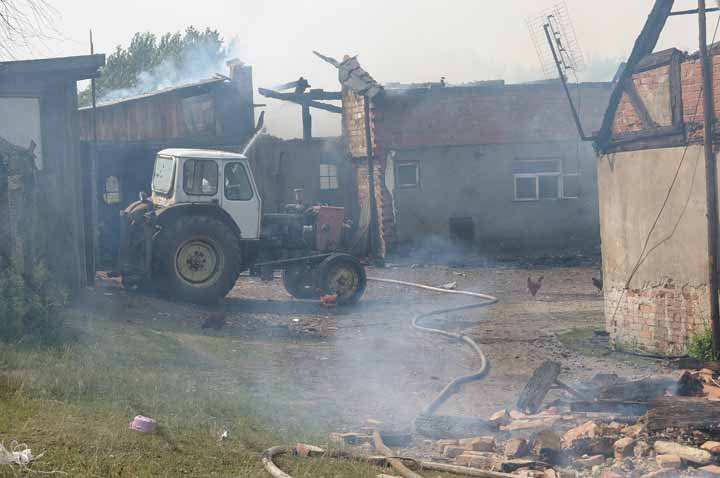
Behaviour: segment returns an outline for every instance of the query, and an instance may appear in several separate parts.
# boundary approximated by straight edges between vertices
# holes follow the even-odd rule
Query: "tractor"
[[[124,287],[136,289],[154,289],[172,298],[197,303],[212,303],[224,298],[234,286],[243,271],[270,281],[278,270],[282,271],[282,281],[289,294],[298,299],[317,299],[342,305],[356,303],[363,295],[366,285],[365,269],[355,256],[342,252],[350,226],[345,220],[343,208],[304,205],[301,191],[297,190],[295,203],[287,205],[282,212],[262,214],[262,202],[247,158],[241,154],[219,151],[191,149],[165,149],[156,155],[150,196],[141,192],[139,199],[122,211],[119,263],[119,271]]]

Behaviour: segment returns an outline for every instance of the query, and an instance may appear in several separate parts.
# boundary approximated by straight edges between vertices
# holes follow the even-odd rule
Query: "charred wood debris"
[[[408,468],[421,473],[423,463],[444,463],[458,470],[473,470],[469,476],[503,477],[520,476],[543,478],[568,477],[586,477],[603,478],[632,477],[642,478],[720,476],[720,362],[704,362],[691,359],[669,361],[664,367],[682,371],[682,378],[647,378],[629,381],[614,374],[598,374],[590,380],[569,386],[559,380],[561,365],[555,362],[546,362],[536,370],[522,391],[513,410],[503,409],[486,418],[433,415],[417,417],[413,434],[385,430],[382,421],[368,420],[358,431],[330,433],[328,445],[334,452],[298,443],[295,453],[302,456],[315,455],[337,456],[339,450],[347,457],[364,457],[365,461],[380,465],[389,465],[384,452],[376,449],[374,435],[380,434],[385,445],[395,448],[393,458],[401,459]],[[563,391],[556,400],[549,400],[546,395],[553,389]]]

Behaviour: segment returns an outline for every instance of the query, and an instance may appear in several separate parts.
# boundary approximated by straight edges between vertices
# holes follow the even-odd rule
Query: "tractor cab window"
[[[175,177],[175,159],[167,156],[157,156],[155,163],[152,184],[153,191],[162,194],[166,195],[170,193],[172,189]]]
[[[234,162],[226,164],[224,172],[224,191],[225,197],[229,200],[250,200],[253,196],[253,192],[247,173],[243,164],[239,162]]]
[[[183,188],[186,194],[191,195],[212,196],[217,194],[218,186],[218,167],[216,162],[211,160],[189,159],[185,161],[183,168]]]

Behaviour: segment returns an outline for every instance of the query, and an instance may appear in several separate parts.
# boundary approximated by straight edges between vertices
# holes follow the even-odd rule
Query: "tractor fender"
[[[155,224],[162,227],[181,217],[189,215],[200,215],[214,218],[224,223],[230,227],[236,235],[239,241],[242,235],[240,230],[236,223],[226,211],[217,205],[205,203],[184,203],[169,206],[164,208],[159,208],[155,210]]]

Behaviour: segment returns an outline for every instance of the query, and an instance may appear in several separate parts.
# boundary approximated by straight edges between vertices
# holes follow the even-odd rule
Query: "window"
[[[199,195],[212,196],[217,194],[218,186],[218,168],[215,161],[207,160],[189,159],[185,161],[183,169],[183,187],[186,194],[191,195]]]
[[[224,170],[224,193],[226,198],[230,200],[250,200],[253,196],[253,192],[246,170],[242,163],[239,162],[227,163]]]
[[[338,189],[337,166],[333,164],[320,164],[320,190],[334,190]]]
[[[182,99],[182,104],[185,126],[189,131],[198,133],[207,132],[212,132],[215,126],[214,111],[214,103],[212,97],[208,93]]]
[[[546,160],[518,160],[513,163],[514,183],[514,198],[518,201],[534,201],[546,199],[557,199],[563,197],[562,190],[562,178],[560,161],[555,159],[550,159]]]
[[[120,186],[120,182],[116,176],[110,176],[106,178],[105,183],[103,198],[105,203],[109,205],[121,203],[122,199],[122,195]]]
[[[155,163],[152,185],[153,191],[165,195],[170,193],[172,189],[175,177],[175,158],[164,156],[158,156]]]
[[[419,165],[417,161],[412,161],[408,162],[398,162],[396,168],[396,186],[399,188],[411,188],[418,187],[419,183]]]

